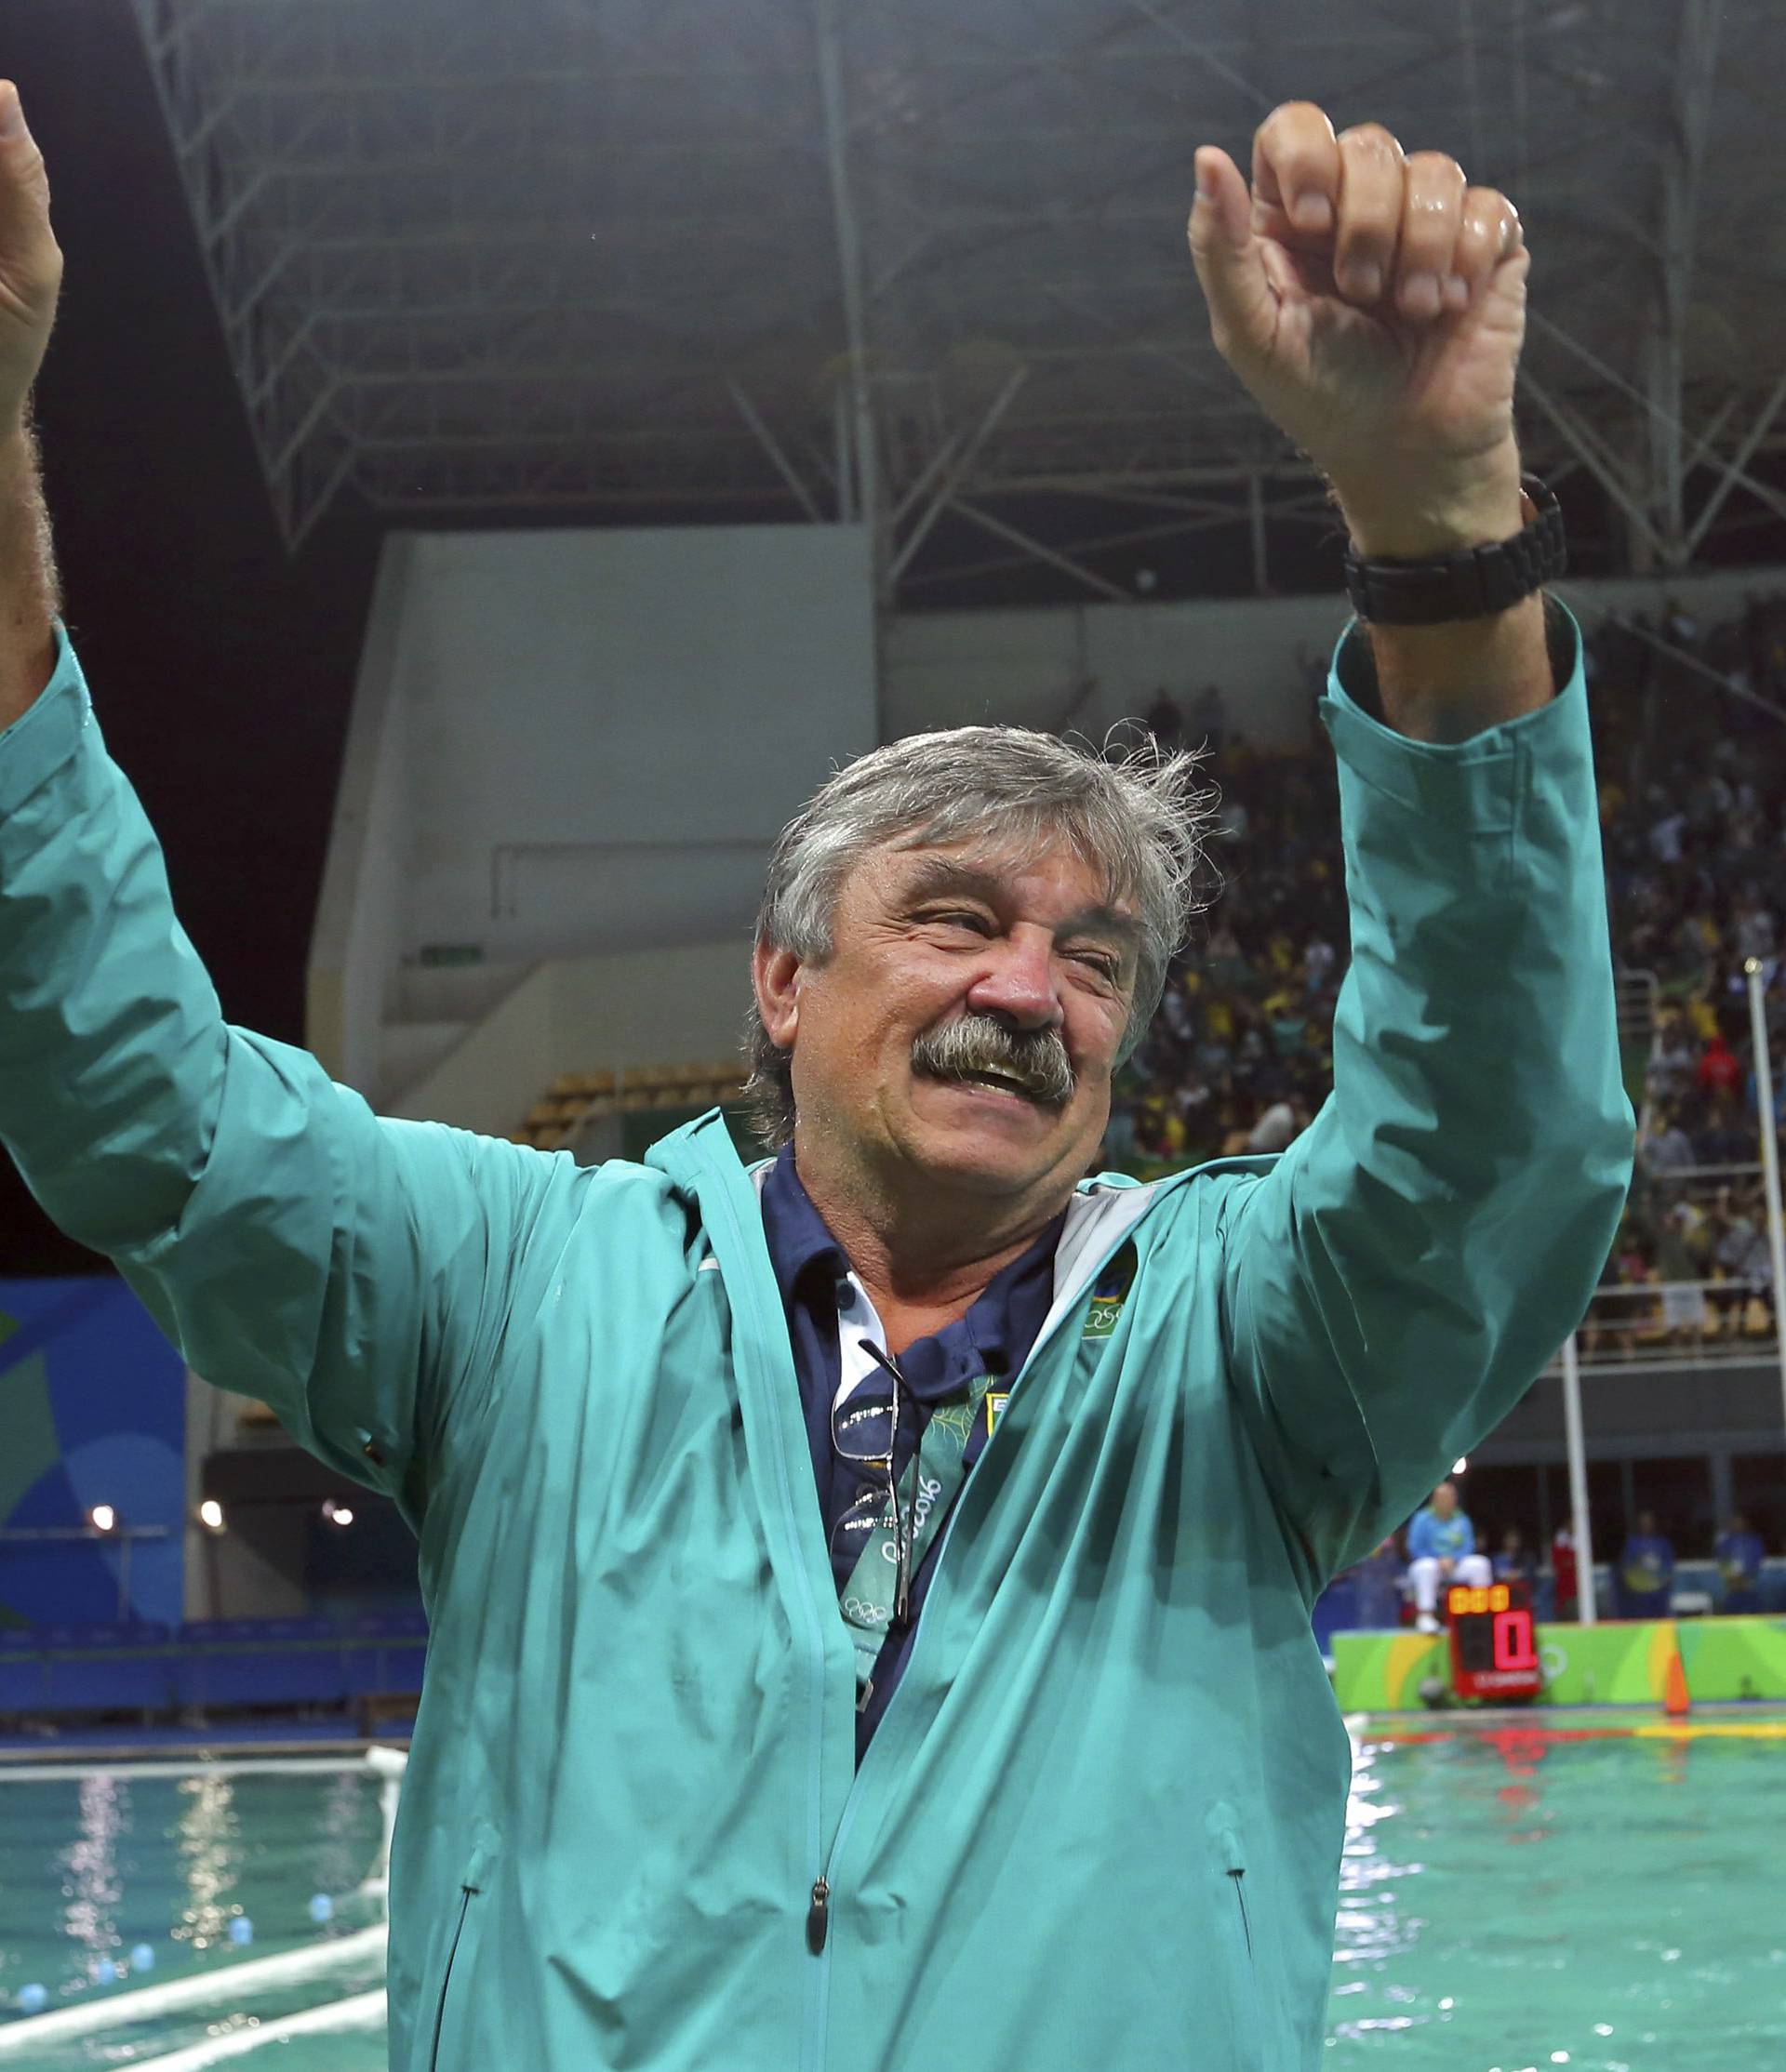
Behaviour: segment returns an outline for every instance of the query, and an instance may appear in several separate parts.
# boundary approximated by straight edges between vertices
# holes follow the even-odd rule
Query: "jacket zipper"
[[[809,1892],[806,1931],[807,1946],[819,1968],[801,2053],[801,2072],[823,2072],[829,1993],[831,1902],[835,1879],[835,1866],[860,1803],[860,1768],[849,1786],[836,1834]],[[796,1578],[796,1596],[806,1618],[809,1653],[813,1744],[809,1777],[809,1829],[816,1841],[820,1831],[825,1669],[824,1634],[818,1603],[800,1552],[800,1521],[783,1447],[772,1448]],[[1142,1218],[1127,1218],[1082,1281],[1073,1299],[1060,1303],[1047,1320],[1011,1386],[1012,1394],[1061,1328],[1077,1301]],[[727,1215],[741,1268],[748,1253],[743,1228],[726,1187],[716,1193]],[[957,1498],[936,1550],[937,1568],[926,1595],[926,1607],[931,1600],[961,1504]],[[743,1278],[766,1345],[774,1341],[756,1299],[754,1278],[746,1271]],[[923,1608],[913,1631],[913,1653],[916,1651],[923,1623]],[[898,1690],[887,1706],[889,1716],[900,1702]],[[996,1441],[997,1427],[987,1440],[987,1448]]]
[[[807,1946],[824,1968],[825,1996],[828,1999],[830,1903],[838,1862],[860,1803],[860,1767],[850,1785],[835,1836],[825,1863],[811,1889],[806,1923]],[[1075,1309],[1078,1299],[1131,1236],[1140,1217],[1126,1225],[1086,1274],[1074,1296],[1058,1308],[1038,1336],[1010,1387],[1011,1397]],[[919,1644],[924,1616],[935,1596],[942,1564],[966,1491],[965,1483],[946,1521],[935,1554],[935,1565],[913,1633],[912,1646],[907,1657],[907,1674]],[[889,1701],[877,1732],[883,1734],[904,1693],[904,1677]],[[1010,1408],[1008,1397],[1005,1412],[989,1435],[976,1464],[981,1463],[994,1443]]]
[[[1253,1959],[1253,1943],[1244,1885],[1245,1867],[1233,1867],[1229,1870],[1239,1911],[1249,1965]]]
[[[461,1889],[461,1904],[460,1915],[457,1920],[437,2004],[435,2024],[429,2062],[431,2072],[437,2066],[444,2020],[445,2007],[457,1952],[462,1933],[473,1888],[465,1884]]]

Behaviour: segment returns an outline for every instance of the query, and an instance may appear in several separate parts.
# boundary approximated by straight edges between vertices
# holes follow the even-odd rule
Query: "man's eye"
[[[990,932],[991,924],[985,916],[966,910],[947,910],[932,914],[928,917],[931,921],[946,924],[958,924],[971,929],[982,935]]]
[[[1112,982],[1115,982],[1119,976],[1119,967],[1115,960],[1101,954],[1086,952],[1076,953],[1078,960]]]

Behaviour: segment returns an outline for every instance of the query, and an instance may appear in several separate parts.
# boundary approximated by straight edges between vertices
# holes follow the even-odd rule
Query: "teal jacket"
[[[391,1866],[390,2060],[396,2072],[905,2072],[929,2065],[993,2072],[1313,2072],[1319,2060],[1350,1761],[1309,1616],[1326,1578],[1378,1543],[1519,1397],[1582,1312],[1611,1240],[1629,1176],[1633,1122],[1621,1086],[1579,631],[1566,620],[1568,683],[1547,707],[1453,747],[1416,745],[1373,720],[1335,676],[1321,711],[1338,750],[1354,954],[1335,1025],[1335,1095],[1281,1158],[1227,1160],[1149,1187],[1108,1175],[1079,1188],[1059,1250],[1052,1311],[949,1523],[907,1674],[859,1772],[852,1758],[853,1650],[837,1609],[793,1371],[755,1193],[715,1115],[676,1131],[639,1163],[595,1167],[432,1123],[380,1119],[301,1051],[231,1026],[172,911],[160,852],[131,788],[106,754],[64,632],[54,684],[0,742],[0,1136],[51,1217],[113,1260],[196,1372],[272,1404],[306,1448],[396,1500],[417,1534],[432,1646]],[[1120,1311],[1090,1313],[1093,1276],[1127,1242],[1137,1267]]]

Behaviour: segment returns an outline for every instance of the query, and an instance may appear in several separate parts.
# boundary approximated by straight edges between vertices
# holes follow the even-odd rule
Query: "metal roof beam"
[[[1179,21],[1148,0],[1128,0],[1134,10],[1156,27],[1180,50],[1195,59],[1199,65],[1213,73],[1243,98],[1261,119],[1276,105],[1273,97],[1246,78],[1226,59],[1209,39],[1193,36]],[[1193,12],[1203,13],[1202,0],[1197,0]]]
[[[740,412],[811,522],[820,524],[824,522],[819,508],[781,447],[736,380],[728,380],[727,386]]]
[[[870,528],[876,599],[883,598],[886,581],[885,499],[880,477],[878,435],[869,382],[866,307],[861,233],[857,213],[848,145],[848,120],[837,0],[814,0],[813,26],[828,179],[847,358],[845,376],[848,415],[839,421],[845,432],[852,486],[847,506],[840,501],[839,519],[864,521]]]
[[[1653,414],[1665,407],[1633,386],[1555,323],[1543,317],[1540,312],[1529,312],[1530,320],[1565,345],[1618,390]],[[1786,497],[1732,462],[1727,464],[1736,481],[1766,506],[1786,515]]]
[[[1128,592],[1075,561],[1070,554],[1058,551],[1020,529],[983,511],[964,498],[952,498],[950,509],[996,536],[1024,549],[1027,555],[1075,578],[1108,600],[1126,604],[1133,601]]]
[[[1686,546],[1689,559],[1696,552],[1711,529],[1732,488],[1742,479],[1741,472],[1763,441],[1786,400],[1786,375],[1782,375],[1762,407],[1732,459],[1724,465],[1719,482],[1703,505],[1688,535]]]
[[[952,461],[927,509],[893,555],[888,571],[888,589],[894,588],[932,529],[943,508],[953,499],[982,449],[1028,378],[1029,368],[1020,365],[1008,378],[955,458]]]
[[[1662,565],[1673,570],[1690,561],[1692,547],[1686,523],[1682,417],[1686,329],[1690,303],[1701,184],[1713,101],[1724,0],[1681,0],[1671,126],[1661,143],[1658,200],[1659,258],[1658,307],[1644,339],[1644,374],[1649,406],[1646,424],[1649,473],[1646,498]]]
[[[1620,511],[1624,512],[1635,533],[1659,552],[1660,541],[1649,511],[1625,481],[1622,468],[1611,449],[1602,445],[1585,423],[1526,368],[1521,374],[1521,389],[1538,404]]]

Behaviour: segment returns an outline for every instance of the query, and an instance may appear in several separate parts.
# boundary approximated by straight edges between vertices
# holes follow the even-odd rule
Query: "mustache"
[[[912,1061],[914,1071],[942,1080],[958,1080],[990,1072],[1012,1076],[1038,1103],[1063,1106],[1076,1088],[1076,1076],[1059,1031],[1018,1029],[991,1015],[971,1011],[942,1027],[924,1032],[913,1043]]]

